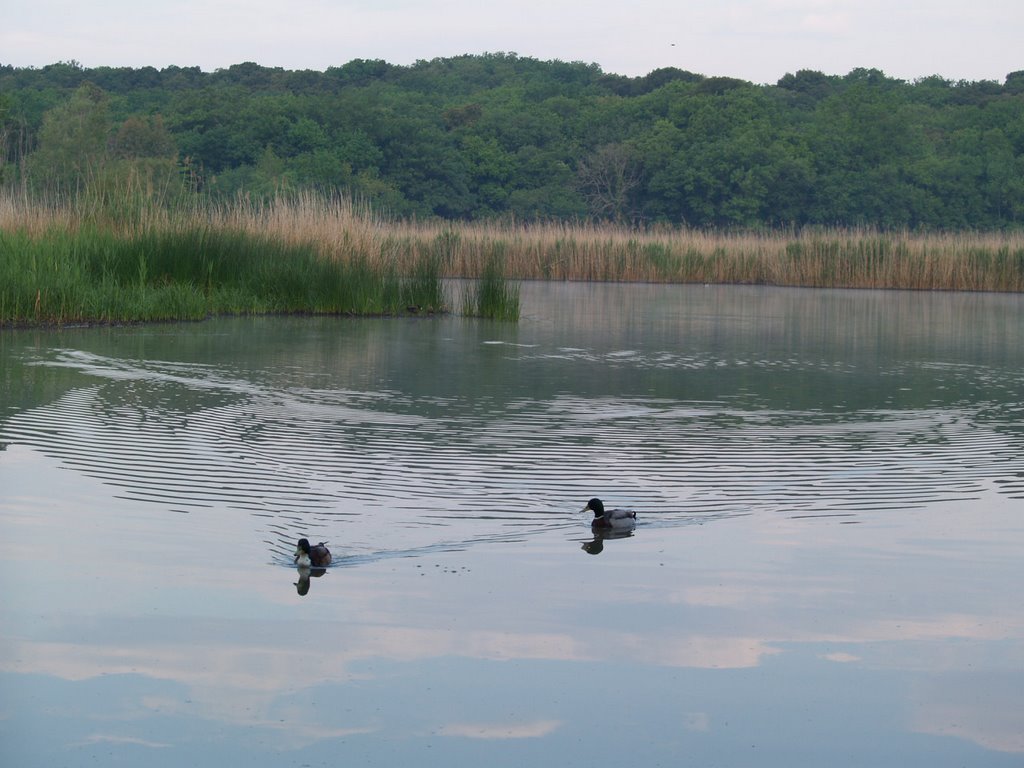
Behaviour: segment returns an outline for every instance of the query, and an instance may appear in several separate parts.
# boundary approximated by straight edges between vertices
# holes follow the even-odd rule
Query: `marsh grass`
[[[372,263],[389,262],[408,275],[419,259],[433,259],[442,277],[482,278],[490,265],[500,264],[505,279],[763,284],[784,286],[984,291],[1024,291],[1024,232],[967,232],[945,233],[884,232],[867,229],[808,229],[797,232],[732,233],[672,228],[638,231],[583,222],[527,224],[492,222],[453,224],[446,222],[385,219],[347,200],[302,195],[261,205],[238,204],[215,213],[244,230],[264,232],[289,241],[308,241],[329,258],[344,261],[359,255]]]
[[[518,317],[518,291],[507,282],[525,279],[761,284],[787,286],[1024,292],[1024,233],[922,233],[827,229],[797,232],[727,233],[673,228],[638,231],[586,223],[453,223],[387,219],[347,198],[300,194],[259,203],[240,198],[231,204],[197,203],[194,198],[170,206],[148,204],[136,198],[116,204],[87,197],[49,202],[0,193],[0,323],[52,323],[202,318],[211,314],[285,312],[384,314],[445,311],[443,277],[476,278],[476,293],[463,297],[463,312],[494,317]]]
[[[513,321],[518,320],[520,313],[519,285],[512,284],[505,278],[503,265],[499,258],[494,257],[486,265],[479,279],[465,289],[463,296],[463,315],[473,316],[505,321]]]
[[[28,228],[0,230],[0,324],[52,324],[200,319],[215,314],[294,313],[379,315],[445,310],[443,288],[437,265],[427,260],[418,261],[408,276],[396,267],[357,256],[343,261],[324,258],[313,245],[283,241],[273,236],[195,222],[163,228],[150,227],[126,233],[86,224],[72,230],[55,225],[32,233]]]

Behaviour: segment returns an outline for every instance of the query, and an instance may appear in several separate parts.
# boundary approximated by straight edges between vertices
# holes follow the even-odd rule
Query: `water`
[[[1024,299],[1018,296],[649,286],[526,284],[518,326],[449,318],[364,320],[289,318],[225,319],[198,324],[0,333],[0,761],[5,765],[335,765],[643,765],[1020,766],[1024,756]],[[596,540],[579,509],[594,495],[639,512],[639,525],[629,536]],[[337,564],[305,584],[290,562],[298,537],[329,541]]]

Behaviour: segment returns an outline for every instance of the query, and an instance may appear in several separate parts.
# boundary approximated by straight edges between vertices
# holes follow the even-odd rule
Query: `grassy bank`
[[[228,206],[91,205],[88,200],[45,206],[0,194],[0,324],[195,318],[222,313],[296,312],[378,314],[444,310],[441,277],[481,278],[473,294],[464,298],[463,311],[491,317],[518,317],[518,294],[509,280],[536,279],[768,284],[788,286],[987,291],[1024,291],[1024,233],[917,234],[843,230],[734,234],[675,229],[642,232],[585,224],[459,224],[386,220],[343,199],[334,200],[308,195],[258,205],[244,201]]]
[[[89,226],[70,231],[54,227],[33,235],[25,230],[0,231],[0,323],[52,323],[144,321],[203,318],[213,314],[309,313],[396,314],[411,310],[443,311],[443,293],[436,263],[424,258],[407,274],[359,258],[341,264],[324,259],[309,245],[283,243],[274,237],[205,226],[183,226],[165,230],[146,230],[125,234]]]
[[[298,313],[380,315],[447,311],[438,256],[426,251],[412,259],[389,258],[386,254],[349,249],[343,258],[298,233],[257,225],[256,210],[241,218],[236,210],[167,210],[144,206],[97,207],[23,205],[9,198],[0,202],[0,325],[146,321],[199,319],[218,314]]]

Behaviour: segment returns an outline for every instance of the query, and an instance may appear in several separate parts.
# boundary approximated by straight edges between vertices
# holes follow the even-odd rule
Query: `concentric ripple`
[[[1020,431],[989,426],[976,407],[822,412],[741,408],[721,402],[688,402],[659,398],[569,395],[475,402],[390,391],[370,392],[291,386],[270,385],[225,367],[129,360],[65,350],[37,364],[76,368],[95,383],[68,392],[55,403],[16,413],[3,428],[0,439],[29,446],[113,487],[115,495],[183,513],[214,514],[221,508],[243,510],[259,521],[270,546],[282,556],[298,530],[345,537],[348,551],[384,556],[463,546],[482,540],[518,539],[555,529],[580,530],[582,502],[595,494],[638,509],[644,526],[678,525],[749,514],[842,518],[977,497],[990,487],[1015,497],[1024,495],[1024,440]]]

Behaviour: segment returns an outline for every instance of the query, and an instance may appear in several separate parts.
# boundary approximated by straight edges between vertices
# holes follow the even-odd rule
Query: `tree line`
[[[639,78],[606,73],[592,63],[545,61],[501,53],[440,58],[403,67],[378,60],[357,60],[322,71],[294,71],[245,63],[206,73],[197,67],[85,68],[72,60],[35,69],[0,66],[0,184],[50,198],[132,184],[147,194],[181,193],[206,197],[267,196],[311,188],[353,195],[392,215],[468,220],[504,217],[525,221],[594,218],[636,225],[659,224],[745,228],[823,225],[926,229],[997,229],[1024,224],[1024,71],[1009,73],[1003,81],[950,81],[936,75],[906,82],[874,69],[856,69],[841,77],[803,69],[769,86],[664,67]]]

